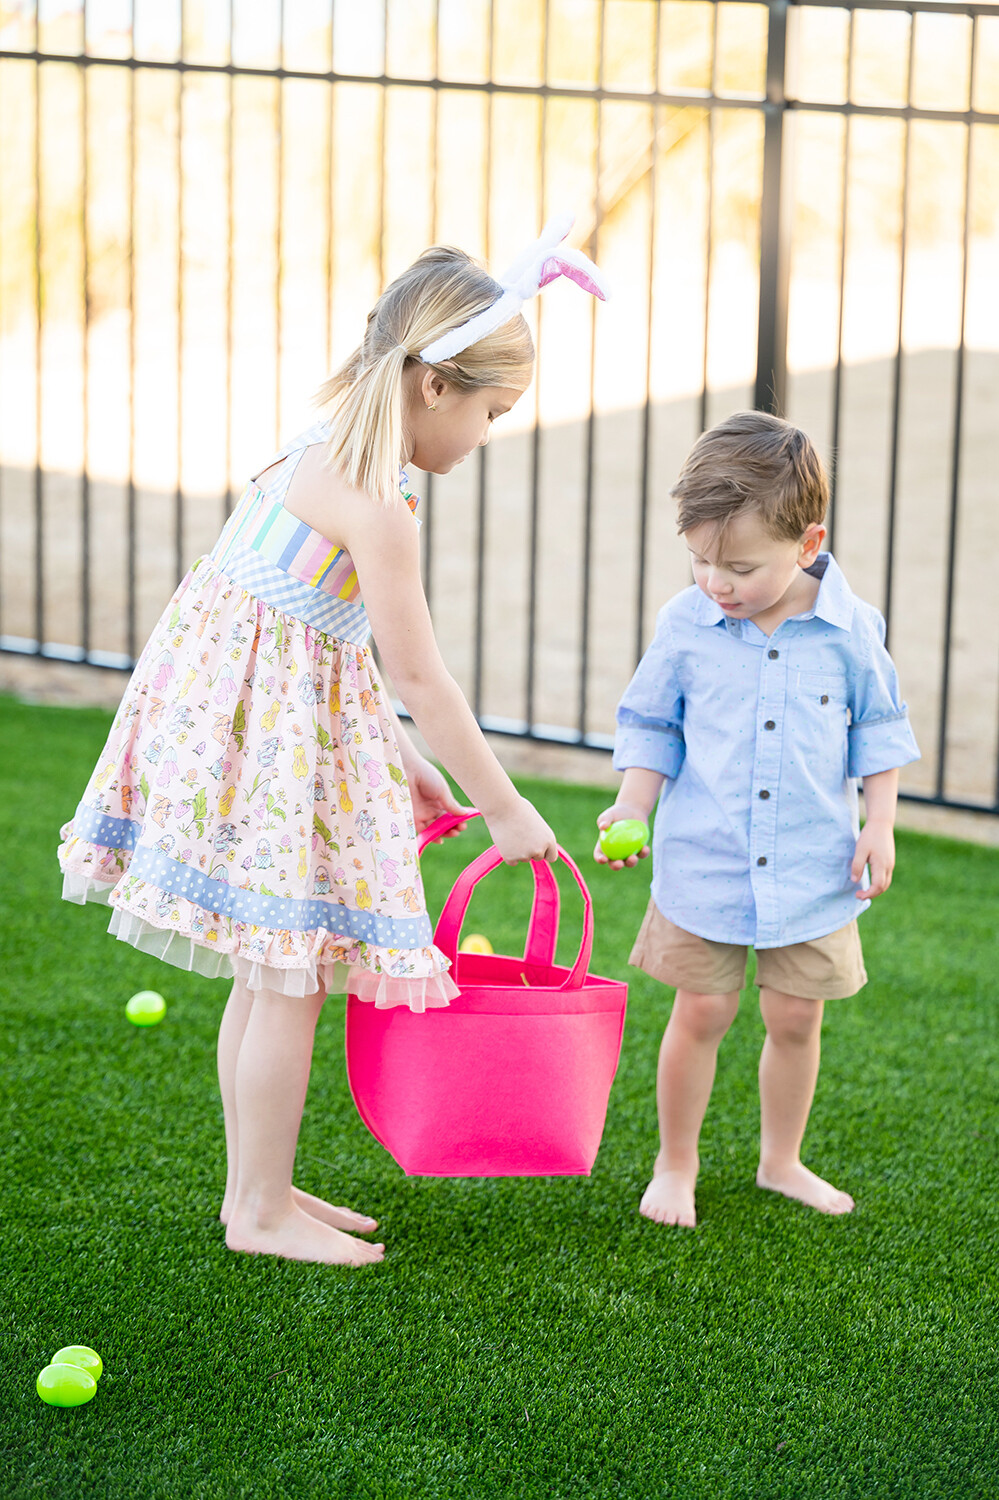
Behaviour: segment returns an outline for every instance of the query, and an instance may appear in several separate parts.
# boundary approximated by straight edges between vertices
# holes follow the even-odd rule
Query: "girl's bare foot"
[[[696,1168],[693,1173],[674,1169],[657,1171],[648,1185],[640,1202],[640,1213],[651,1220],[667,1225],[687,1227],[696,1227],[694,1188],[696,1181]]]
[[[788,1196],[826,1214],[839,1215],[851,1212],[855,1205],[852,1197],[819,1177],[798,1161],[780,1169],[765,1171],[762,1163],[757,1172],[756,1181],[758,1186]]]
[[[232,1250],[248,1253],[267,1254],[295,1260],[357,1267],[381,1261],[384,1255],[384,1245],[358,1240],[327,1223],[322,1223],[294,1203],[280,1217],[264,1221],[249,1214],[234,1213],[227,1227],[226,1244]]]
[[[320,1221],[342,1230],[363,1234],[373,1232],[377,1227],[377,1219],[342,1206],[335,1206],[294,1186],[291,1190],[293,1202],[304,1211]],[[221,1223],[227,1225],[231,1215],[231,1207],[228,1200],[224,1200],[219,1216]]]
[[[292,1197],[297,1206],[318,1220],[339,1229],[363,1234],[373,1232],[377,1227],[378,1222],[375,1218],[343,1206],[336,1206],[293,1186]]]

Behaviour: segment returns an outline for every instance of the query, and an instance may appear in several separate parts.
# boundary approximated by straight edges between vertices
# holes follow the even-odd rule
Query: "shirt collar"
[[[810,619],[816,616],[838,628],[849,629],[852,623],[854,608],[854,598],[847,582],[831,553],[821,552],[807,573],[819,579],[818,593],[811,610],[790,618],[798,620]],[[693,602],[692,614],[695,624],[710,626],[728,622],[728,618],[720,606],[698,589]]]
[[[807,619],[817,616],[835,627],[849,630],[852,624],[854,612],[854,596],[843,574],[830,552],[821,552],[808,572],[811,576],[820,578],[819,588],[812,610],[793,618]]]

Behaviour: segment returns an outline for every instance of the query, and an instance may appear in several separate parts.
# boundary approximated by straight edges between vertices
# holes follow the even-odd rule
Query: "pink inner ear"
[[[601,300],[606,300],[603,292],[586,271],[554,255],[545,260],[539,282],[539,290],[563,274],[583,289]]]

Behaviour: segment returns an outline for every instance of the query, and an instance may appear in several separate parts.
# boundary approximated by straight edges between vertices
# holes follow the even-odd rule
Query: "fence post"
[[[789,0],[770,0],[769,6],[761,225],[760,276],[757,366],[754,399],[755,408],[781,414],[785,410],[787,374],[786,365],[792,198],[790,187],[792,117],[787,108],[787,49]]]

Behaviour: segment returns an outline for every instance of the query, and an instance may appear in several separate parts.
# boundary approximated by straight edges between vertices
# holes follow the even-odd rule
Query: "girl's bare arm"
[[[508,862],[532,858],[556,858],[556,840],[550,828],[527,800],[521,797],[487,744],[464,697],[440,656],[421,581],[418,531],[409,512],[401,505],[386,510],[362,496],[364,503],[351,508],[344,539],[356,569],[361,592],[384,668],[429,747],[485,817],[495,843]]]

